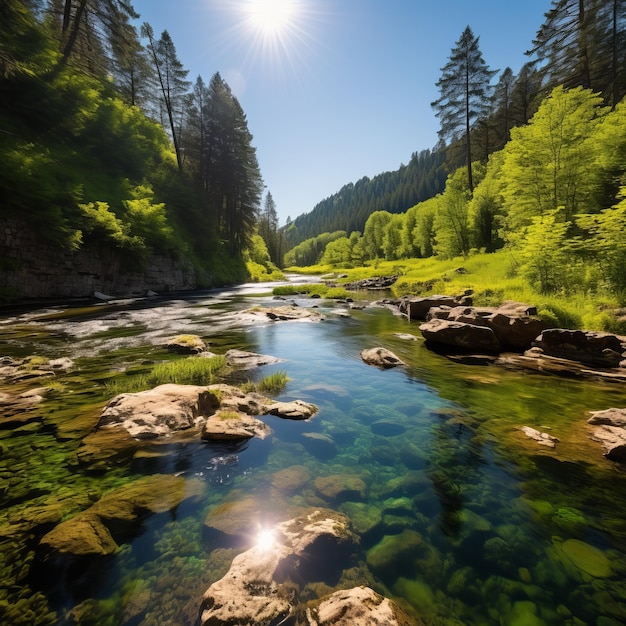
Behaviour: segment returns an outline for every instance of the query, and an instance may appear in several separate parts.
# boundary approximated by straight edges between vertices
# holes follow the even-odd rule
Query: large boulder
[[[417,626],[422,623],[409,617],[398,605],[367,587],[361,586],[352,589],[337,591],[314,607],[307,609],[307,621],[310,626],[374,626],[378,625],[391,626]]]
[[[363,361],[369,365],[373,365],[383,369],[387,369],[406,364],[401,359],[388,349],[381,347],[375,347],[362,350],[360,354]]]
[[[492,353],[498,353],[501,349],[501,345],[493,330],[485,326],[480,326],[463,322],[438,319],[433,319],[422,324],[419,328],[427,342],[465,350]]]
[[[547,328],[547,324],[536,316],[536,308],[524,303],[512,301],[506,301],[498,307],[471,307],[459,306],[452,308],[439,307],[431,310],[427,319],[441,319],[487,327],[492,330],[502,347],[518,350],[528,349],[540,333]]]
[[[608,459],[622,463],[626,462],[626,409],[614,408],[594,412],[588,422],[593,426],[591,438],[596,441],[600,442],[606,450],[605,455]]]
[[[451,308],[459,306],[468,306],[472,304],[471,296],[465,294],[461,296],[456,296],[434,295],[426,297],[416,298],[404,298],[399,301],[398,306],[400,312],[408,317],[409,320],[426,320],[429,310],[434,307],[447,307]]]
[[[591,366],[607,368],[614,368],[619,367],[625,357],[626,345],[624,338],[610,333],[578,330],[560,329],[545,329],[536,340],[533,345],[541,350],[546,355],[580,362]]]
[[[238,625],[273,626],[287,620],[294,615],[298,600],[298,590],[307,583],[321,581],[329,573],[329,569],[342,568],[343,560],[356,549],[357,539],[350,527],[349,521],[345,516],[326,510],[317,510],[277,525],[269,532],[262,534],[257,545],[236,557],[225,576],[211,585],[205,593],[202,601],[200,622],[201,626]],[[333,560],[327,557],[333,553]]]
[[[125,393],[114,397],[105,407],[97,425],[98,429],[114,427],[122,427],[135,439],[150,439],[198,426],[220,406],[220,399],[206,387],[193,385],[164,384],[152,389],[136,393]]]

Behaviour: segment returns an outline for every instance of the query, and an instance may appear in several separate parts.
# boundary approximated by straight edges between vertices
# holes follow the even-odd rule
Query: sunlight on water
[[[327,319],[319,323],[278,323],[265,326],[221,329],[215,322],[225,312],[272,301],[246,298],[248,287],[168,306],[168,335],[186,331],[191,321],[217,353],[235,347],[283,358],[284,362],[245,373],[255,381],[277,370],[285,370],[290,380],[280,399],[313,401],[321,411],[305,423],[265,416],[273,437],[237,445],[209,444],[192,439],[166,441],[149,453],[120,458],[113,470],[91,473],[82,471],[75,458],[80,441],[88,435],[108,395],[102,381],[165,358],[151,340],[159,322],[151,308],[129,310],[109,317],[60,318],[33,324],[33,314],[1,327],[7,356],[40,353],[72,356],[78,336],[94,349],[81,349],[77,367],[54,378],[64,391],[47,399],[40,412],[0,429],[2,590],[0,597],[33,619],[14,624],[192,624],[204,590],[227,571],[235,554],[254,545],[269,550],[274,544],[273,526],[312,506],[330,508],[348,516],[359,538],[366,583],[402,604],[427,624],[612,626],[626,622],[626,474],[603,458],[599,445],[590,441],[584,425],[588,411],[626,403],[624,389],[488,367],[459,365],[426,350],[421,342],[397,338],[396,332],[419,334],[417,327],[381,308],[350,311],[349,317],[334,316],[332,303],[318,302]],[[38,539],[59,523],[142,476],[173,476],[188,493],[177,507],[140,516],[137,527],[119,527],[115,555],[100,560],[49,561],[37,546]],[[408,363],[407,367],[382,371],[361,362],[360,349],[384,344]],[[560,440],[555,450],[543,449],[520,433],[522,424],[548,431]]]

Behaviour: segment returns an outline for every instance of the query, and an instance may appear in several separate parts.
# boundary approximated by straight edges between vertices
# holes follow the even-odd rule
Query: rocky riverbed
[[[0,601],[10,624],[194,624],[253,623],[348,624],[383,622],[388,624],[453,623],[613,624],[625,619],[626,507],[620,449],[610,443],[623,427],[626,398],[619,377],[562,376],[502,359],[537,359],[518,350],[499,354],[429,350],[416,321],[393,315],[372,298],[337,303],[303,298],[280,302],[235,290],[171,300],[100,304],[83,308],[30,311],[0,320],[3,390],[0,399],[0,564],[3,578]],[[208,361],[216,355],[224,360],[223,378],[202,384],[149,384],[160,367],[185,360]],[[616,369],[617,344],[597,337],[559,334],[570,353],[548,356],[572,363],[589,342],[601,343],[601,360],[579,362],[588,370]],[[254,390],[255,382],[278,370],[288,374],[287,387],[276,394]],[[470,316],[467,300],[451,322]],[[501,321],[503,311],[475,313]],[[518,306],[507,307],[522,317],[532,315]],[[543,354],[557,339],[545,335]]]

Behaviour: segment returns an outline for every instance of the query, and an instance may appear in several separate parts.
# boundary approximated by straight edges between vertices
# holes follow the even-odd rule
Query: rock
[[[385,348],[381,347],[371,348],[362,350],[360,354],[363,361],[369,365],[373,365],[385,369],[391,368],[406,364],[392,352]]]
[[[541,349],[543,354],[555,357],[577,361],[592,366],[610,368],[619,367],[626,350],[624,339],[609,333],[577,330],[559,329],[545,329],[532,345]]]
[[[310,418],[316,414],[318,410],[316,405],[299,400],[293,400],[295,401],[283,402],[275,402],[270,404],[265,407],[264,412],[273,415],[286,419],[299,420],[305,420]]]
[[[306,450],[311,454],[321,459],[328,459],[337,454],[337,447],[331,436],[320,433],[312,432],[302,433],[303,444]]]
[[[596,441],[602,443],[605,449],[605,455],[608,459],[622,463],[626,462],[626,409],[611,408],[603,411],[592,412],[592,416],[587,422],[593,426],[591,438]]]
[[[361,477],[357,475],[341,474],[335,474],[328,476],[321,476],[315,479],[314,484],[317,491],[322,497],[328,501],[347,500],[361,500],[365,497],[367,489],[366,484]]]
[[[408,317],[409,320],[426,320],[428,313],[432,307],[455,307],[461,305],[467,306],[471,304],[471,297],[466,295],[460,296],[455,296],[433,295],[428,297],[418,298],[404,298],[399,301],[398,307],[400,312]]]
[[[542,331],[547,328],[547,324],[536,316],[536,308],[524,303],[512,301],[506,301],[496,308],[485,307],[481,308],[461,306],[450,308],[439,307],[431,310],[426,319],[442,319],[452,322],[460,322],[490,328],[502,346],[511,349],[527,349]]]
[[[310,626],[374,626],[379,624],[386,626],[416,626],[421,623],[409,617],[399,606],[375,592],[369,587],[361,586],[352,589],[337,591],[314,607],[307,609],[307,621]]]
[[[419,328],[427,342],[465,350],[482,351],[489,353],[498,353],[502,346],[491,328],[462,322],[434,319],[420,325]]]
[[[295,465],[279,471],[273,474],[271,480],[272,487],[285,494],[290,495],[302,490],[304,486],[311,478],[311,473],[309,469],[301,465]]]
[[[59,553],[78,555],[109,555],[117,551],[119,538],[134,535],[138,526],[148,513],[160,513],[173,510],[188,498],[199,498],[205,490],[205,485],[202,481],[167,475],[156,475],[142,478],[108,494],[89,508],[56,526],[41,539],[40,546]]]
[[[417,337],[414,335],[410,333],[394,333],[394,335],[400,339],[407,341],[417,341]]]
[[[261,522],[272,525],[286,518],[278,518],[278,507],[268,506],[268,502],[250,496],[225,502],[215,507],[211,508],[204,521],[204,538],[215,546],[238,547],[249,548],[255,540],[260,527]]]
[[[271,356],[258,354],[250,352],[234,349],[230,349],[225,354],[226,362],[229,366],[244,369],[249,369],[265,365],[278,363],[284,360]]]
[[[527,436],[542,445],[549,447],[554,448],[557,442],[559,441],[556,437],[527,426],[522,426],[521,431]]]
[[[122,427],[136,439],[154,438],[198,426],[208,415],[212,415],[220,405],[218,397],[205,386],[165,384],[153,389],[137,393],[127,393],[116,396],[107,405],[101,415],[97,428]]]
[[[271,402],[269,399],[255,392],[246,393],[237,387],[225,384],[213,384],[207,388],[219,397],[220,404],[220,408],[227,409],[244,413],[248,415],[261,415],[267,413],[266,408]]]
[[[170,339],[165,342],[166,347],[170,352],[174,352],[180,354],[198,354],[205,351],[207,349],[207,345],[199,336],[190,334],[185,334]]]
[[[253,624],[257,626],[272,626],[292,618],[297,607],[298,589],[308,583],[317,581],[332,569],[341,568],[345,555],[353,553],[357,540],[346,517],[330,511],[318,510],[280,524],[262,536],[262,541],[234,559],[229,570],[223,578],[212,584],[204,594],[201,609],[200,626],[211,626],[222,624]],[[328,559],[329,552],[334,555],[334,559]]]
[[[324,318],[319,312],[301,307],[292,304],[275,307],[266,308],[260,307],[255,307],[244,311],[241,315],[245,317],[250,317],[253,319],[260,319],[275,321],[320,321]]]
[[[201,436],[203,440],[212,441],[238,441],[248,439],[256,436],[263,439],[271,434],[271,429],[259,419],[241,412],[229,410],[224,410],[220,409],[214,414],[208,417],[204,423]]]
[[[388,289],[397,281],[398,277],[396,276],[383,276],[381,277],[373,277],[360,280],[355,282],[344,284],[343,286],[346,290],[357,291],[362,289],[367,290],[381,290]]]

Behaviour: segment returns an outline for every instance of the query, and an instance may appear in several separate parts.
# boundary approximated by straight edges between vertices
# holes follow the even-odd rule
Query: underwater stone
[[[360,500],[364,498],[366,494],[367,487],[363,479],[356,475],[338,474],[316,478],[314,483],[316,489],[319,494],[329,501],[340,500]]]
[[[41,545],[56,552],[77,555],[108,555],[117,551],[118,546],[113,536],[133,535],[136,530],[137,524],[148,513],[160,513],[170,511],[189,498],[198,498],[205,489],[205,484],[198,480],[193,480],[167,475],[154,475],[139,479],[110,493],[86,510],[59,524],[42,538]]]
[[[360,535],[364,535],[373,530],[381,523],[382,517],[382,513],[380,509],[373,505],[361,502],[345,502],[340,507],[341,511],[350,518],[354,530]]]
[[[419,554],[425,552],[427,545],[421,534],[414,530],[405,529],[401,534],[387,535],[367,552],[367,563],[376,574],[384,578],[392,577],[394,578],[404,572],[408,575],[414,573],[414,562]]]
[[[567,556],[576,567],[592,576],[596,578],[606,578],[611,576],[612,572],[609,560],[601,550],[579,540],[575,539],[568,539],[558,546],[561,552]]]
[[[301,490],[304,485],[311,479],[311,473],[309,469],[302,465],[294,465],[279,471],[273,474],[271,480],[272,487],[285,494],[291,494]]]

